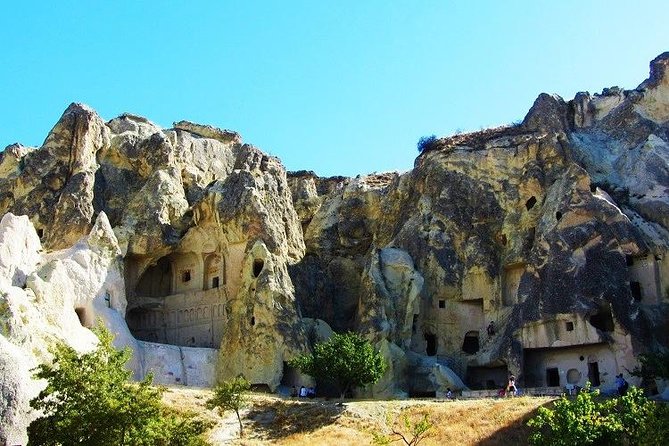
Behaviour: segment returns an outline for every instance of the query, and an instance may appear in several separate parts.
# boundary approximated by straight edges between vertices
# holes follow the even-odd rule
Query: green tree
[[[382,434],[373,432],[373,443],[380,446],[388,445],[396,441],[401,441],[408,446],[416,446],[424,439],[428,437],[429,432],[433,425],[427,414],[424,414],[420,420],[411,420],[408,415],[404,415],[402,419],[404,427],[403,430],[393,426],[390,435]],[[393,423],[394,425],[400,423]]]
[[[338,387],[342,400],[348,391],[358,387],[378,382],[386,370],[387,365],[382,355],[374,349],[371,343],[356,333],[349,332],[342,334],[334,334],[326,341],[315,345],[312,354],[302,355],[290,361],[288,364],[319,380],[333,383]]]
[[[669,412],[664,404],[659,405],[645,398],[641,389],[632,386],[623,397],[606,399],[598,398],[598,391],[590,392],[589,385],[573,399],[564,397],[556,401],[552,409],[544,407],[538,409],[538,414],[527,423],[533,430],[530,436],[530,443],[534,445],[604,445],[608,446],[623,445],[663,445],[669,442],[669,428],[667,424]]]
[[[641,377],[647,380],[651,380],[658,378],[668,380],[669,378],[669,352],[659,353],[661,352],[652,352],[648,353],[640,354],[638,358],[641,367],[635,367],[635,369],[630,373],[635,376]]]
[[[34,378],[47,380],[47,386],[30,403],[31,407],[41,412],[42,416],[31,423],[28,428],[29,441],[31,445],[69,445],[74,444],[97,445],[188,445],[205,444],[196,436],[206,428],[205,424],[166,410],[161,403],[162,389],[151,386],[151,376],[138,383],[129,382],[131,372],[124,367],[131,355],[130,349],[118,351],[112,346],[113,335],[107,330],[99,326],[93,330],[99,339],[99,347],[88,353],[80,354],[63,342],[58,342],[52,349],[54,359],[52,364],[42,364],[35,369]]]
[[[207,407],[211,409],[218,409],[220,413],[229,410],[233,410],[237,417],[240,429],[240,437],[243,437],[243,427],[241,417],[239,411],[248,405],[249,399],[248,392],[250,389],[250,383],[243,377],[238,377],[232,380],[225,381],[217,386],[214,390],[214,396],[207,401]]]

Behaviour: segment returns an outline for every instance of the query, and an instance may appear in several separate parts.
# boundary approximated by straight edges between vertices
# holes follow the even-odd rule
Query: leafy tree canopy
[[[342,398],[352,389],[369,384],[376,383],[383,375],[388,367],[382,355],[374,349],[371,343],[356,333],[349,332],[342,334],[333,334],[328,341],[314,345],[313,354],[303,355],[298,357],[289,362],[291,366],[296,368],[320,381],[332,382],[339,388]]]
[[[162,389],[151,387],[152,376],[148,376],[143,382],[135,383],[129,381],[131,372],[124,367],[131,355],[130,349],[119,351],[112,346],[113,334],[99,325],[94,331],[100,342],[95,350],[80,355],[72,348],[63,342],[59,342],[51,349],[54,356],[53,364],[42,364],[35,369],[35,378],[47,380],[47,387],[30,402],[31,407],[41,412],[42,416],[31,423],[28,428],[29,441],[31,445],[69,445],[74,444],[97,445],[199,445],[204,443],[197,435],[207,427],[200,421],[191,419],[165,409],[161,402]]]

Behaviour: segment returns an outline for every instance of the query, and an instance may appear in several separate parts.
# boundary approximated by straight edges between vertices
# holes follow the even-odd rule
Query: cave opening
[[[478,352],[480,348],[479,337],[478,331],[471,331],[466,333],[463,342],[462,347],[462,351],[468,354],[474,354]]]
[[[430,333],[426,333],[424,336],[426,343],[426,354],[429,356],[435,356],[437,352],[437,338],[435,334]]]
[[[640,282],[636,281],[631,281],[630,284],[630,290],[634,301],[639,302],[642,300],[642,288]]]
[[[611,309],[609,304],[604,304],[599,307],[598,311],[591,316],[589,320],[590,324],[597,329],[603,332],[614,332],[614,323],[612,314]]]
[[[253,263],[253,274],[254,278],[257,278],[261,273],[264,267],[264,260],[262,259],[255,259]]]
[[[532,196],[526,201],[525,206],[528,211],[532,209],[535,205],[537,202],[537,200],[535,196]]]
[[[86,328],[91,328],[93,327],[93,323],[92,319],[89,315],[88,311],[85,308],[81,307],[77,307],[76,309],[75,307],[75,312],[78,318],[81,325],[82,326]]]

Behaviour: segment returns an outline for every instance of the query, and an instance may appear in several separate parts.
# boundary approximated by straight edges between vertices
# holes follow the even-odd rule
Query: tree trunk
[[[243,438],[243,427],[240,415],[238,410],[235,409],[235,412],[238,419],[240,430],[240,438]]]

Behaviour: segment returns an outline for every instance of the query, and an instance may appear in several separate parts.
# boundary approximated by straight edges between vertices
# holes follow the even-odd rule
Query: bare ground
[[[429,399],[354,401],[347,400],[343,405],[334,400],[298,400],[263,394],[251,394],[252,404],[242,412],[245,437],[240,440],[238,420],[233,412],[226,412],[222,416],[205,408],[206,400],[212,396],[211,390],[175,387],[167,390],[164,395],[164,402],[177,409],[195,412],[213,423],[213,427],[204,435],[212,445],[262,445],[269,444],[293,446],[304,445],[330,445],[335,446],[373,444],[373,433],[390,435],[391,427],[405,431],[402,421],[406,415],[410,421],[418,421],[426,414],[433,424],[428,437],[419,444],[426,446],[446,444],[459,445],[521,445],[527,443],[528,428],[525,423],[539,407],[550,403],[555,398],[541,397],[530,397],[452,401]]]

